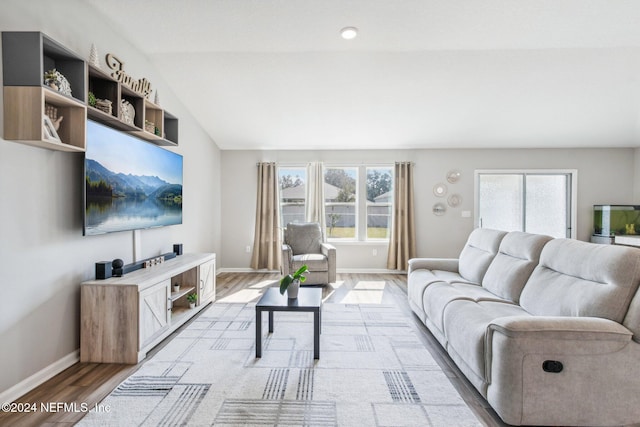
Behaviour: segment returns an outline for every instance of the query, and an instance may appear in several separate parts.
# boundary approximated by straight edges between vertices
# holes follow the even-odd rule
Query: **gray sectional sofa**
[[[612,426],[640,423],[640,251],[629,247],[595,244],[526,233],[476,229],[470,235],[458,259],[415,258],[408,262],[408,297],[411,308],[437,339],[469,380],[506,423],[514,425]]]

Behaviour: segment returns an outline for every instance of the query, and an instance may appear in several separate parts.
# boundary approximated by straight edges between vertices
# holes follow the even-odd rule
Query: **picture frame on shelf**
[[[43,117],[43,123],[44,139],[48,141],[53,141],[61,143],[62,142],[56,131],[53,123],[49,117],[45,114]]]

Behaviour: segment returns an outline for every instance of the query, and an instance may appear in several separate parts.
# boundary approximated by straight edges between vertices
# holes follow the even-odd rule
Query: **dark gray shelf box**
[[[41,32],[2,32],[3,82],[4,86],[42,86],[44,81],[44,73],[49,70],[55,68],[68,80],[72,91],[72,97],[84,103],[86,99],[86,76],[85,61],[78,55],[58,43]]]

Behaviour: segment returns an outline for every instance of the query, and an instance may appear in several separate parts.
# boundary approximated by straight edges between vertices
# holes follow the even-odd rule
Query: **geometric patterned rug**
[[[255,303],[214,303],[99,404],[110,412],[89,412],[77,426],[227,426],[252,425],[359,426],[481,426],[414,332],[405,314],[393,305],[347,304],[323,303],[320,360],[313,360],[313,318],[311,313],[274,312],[274,333],[267,333],[267,315],[263,316],[263,358],[255,359]]]

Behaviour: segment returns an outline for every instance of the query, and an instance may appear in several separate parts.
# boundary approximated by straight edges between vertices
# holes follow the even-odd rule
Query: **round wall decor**
[[[447,173],[446,178],[449,183],[455,183],[459,180],[461,176],[461,172],[457,170],[452,170]]]
[[[446,210],[446,206],[442,203],[436,203],[435,205],[434,203],[432,210],[435,216],[441,216],[445,214]]]
[[[457,194],[453,194],[448,197],[447,202],[450,207],[457,207],[461,204],[462,200],[461,196]]]
[[[437,183],[433,188],[433,192],[435,196],[440,197],[444,197],[447,193],[447,186],[443,183]]]

